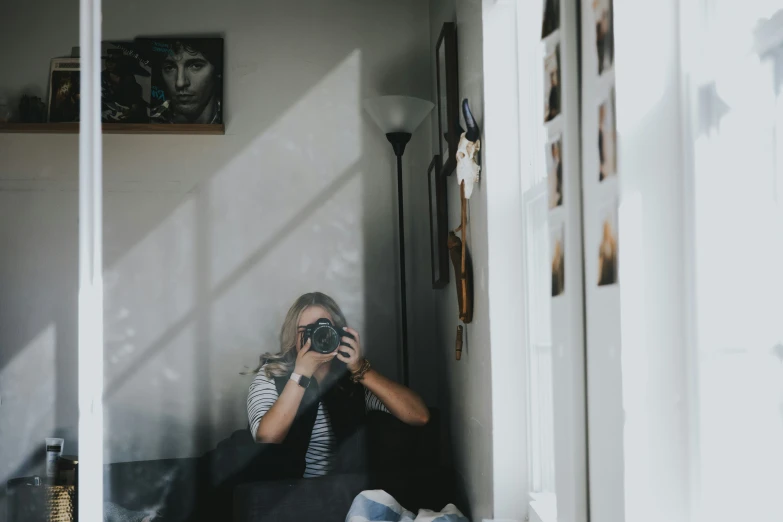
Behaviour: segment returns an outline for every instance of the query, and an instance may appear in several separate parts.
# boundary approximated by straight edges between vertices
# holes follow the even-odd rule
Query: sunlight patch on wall
[[[279,120],[249,144],[246,150],[209,181],[206,188],[209,198],[210,249],[212,253],[210,281],[217,283],[229,276],[246,258],[264,244],[307,205],[319,206],[326,197],[317,195],[326,190],[359,159],[362,153],[362,124],[360,83],[361,51],[355,50],[314,86],[295,104],[283,113]],[[318,223],[308,223],[312,227]]]
[[[170,328],[183,320],[194,309],[196,272],[195,263],[195,202],[192,195],[176,208],[172,214],[141,242],[135,245],[116,263],[104,271],[105,305],[105,380],[108,394],[112,392],[112,383],[133,369],[133,364],[150,357],[148,350],[163,342]],[[135,212],[137,208],[132,201],[115,199],[110,202],[114,212],[124,218]],[[114,235],[105,242],[122,242],[122,235]],[[160,205],[166,205],[166,198],[161,198]],[[157,348],[163,350],[165,345]]]

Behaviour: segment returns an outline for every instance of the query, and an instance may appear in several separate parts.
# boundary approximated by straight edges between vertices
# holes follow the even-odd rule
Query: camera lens
[[[323,326],[316,328],[312,335],[312,345],[314,350],[323,353],[330,353],[335,350],[339,343],[339,338],[335,329],[330,326]]]

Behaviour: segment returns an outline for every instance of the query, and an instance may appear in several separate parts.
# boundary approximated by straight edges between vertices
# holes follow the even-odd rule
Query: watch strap
[[[290,379],[297,383],[300,387],[307,389],[310,383],[311,379],[300,374],[296,373],[292,373]]]

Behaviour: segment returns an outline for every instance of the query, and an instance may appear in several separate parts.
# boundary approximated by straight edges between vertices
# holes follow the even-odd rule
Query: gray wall
[[[105,323],[106,457],[110,462],[196,455],[247,423],[245,401],[250,378],[238,373],[255,364],[261,351],[277,350],[276,335],[287,307],[300,293],[317,289],[333,294],[344,308],[350,323],[361,331],[368,357],[384,374],[397,377],[397,279],[394,163],[389,144],[361,109],[360,100],[370,95],[401,93],[431,98],[428,5],[414,0],[392,2],[345,0],[195,2],[104,1],[104,38],[129,38],[145,34],[222,33],[226,42],[225,91],[226,137],[114,135],[104,138],[105,212]],[[76,136],[4,135],[0,139],[0,480],[34,470],[43,461],[43,437],[55,435],[66,437],[66,453],[77,452],[77,382],[76,361],[78,160]],[[0,25],[0,89],[14,101],[23,89],[44,96],[50,57],[67,55],[78,42],[78,2],[33,1],[4,5]],[[447,348],[415,335],[429,330],[424,322],[430,300],[411,303],[412,384],[431,405],[438,401],[438,360]],[[478,283],[476,324],[471,327],[466,361],[448,371],[454,382],[469,379],[475,391],[486,376],[486,337],[481,334],[487,316]],[[462,448],[489,429],[485,395],[454,385],[458,408],[466,407],[453,426],[467,428],[456,439]],[[430,151],[430,121],[419,129],[405,155],[406,180],[424,179]],[[449,319],[440,329],[452,339],[456,316],[453,287],[434,298]],[[474,453],[461,469],[468,476],[480,477],[488,461],[486,449]],[[418,237],[408,260],[429,268],[429,244]],[[464,75],[463,85],[481,115],[480,84],[473,75]],[[408,212],[409,234],[426,222],[427,211]],[[473,206],[475,228],[481,221],[480,191]],[[486,487],[481,487],[475,504],[486,504]],[[483,266],[480,244],[473,247],[478,266]],[[466,30],[463,39],[481,40],[479,35]],[[420,281],[412,277],[411,293]]]

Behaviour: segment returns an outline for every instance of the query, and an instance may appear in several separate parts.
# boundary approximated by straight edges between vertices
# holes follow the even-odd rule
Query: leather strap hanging
[[[449,232],[448,243],[448,247],[455,274],[460,320],[467,324],[472,321],[473,302],[472,271],[472,266],[470,257],[466,247],[466,239],[467,201],[464,195],[464,185],[460,184],[461,200],[461,225],[454,231]],[[461,232],[464,239],[460,239],[455,232]]]

